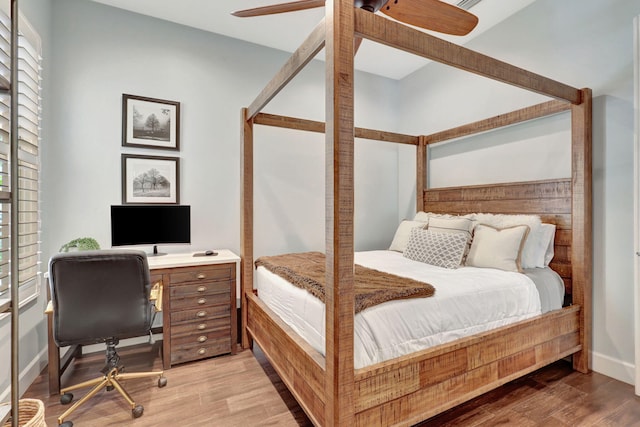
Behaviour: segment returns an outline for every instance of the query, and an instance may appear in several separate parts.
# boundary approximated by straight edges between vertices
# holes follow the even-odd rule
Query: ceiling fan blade
[[[478,24],[478,18],[474,15],[453,5],[436,0],[389,0],[379,11],[397,20],[415,26],[430,30],[453,35],[466,35]]]
[[[325,0],[301,0],[292,2],[277,4],[261,7],[237,11],[233,12],[232,15],[238,17],[250,17],[259,16],[289,12],[321,7],[325,6]]]

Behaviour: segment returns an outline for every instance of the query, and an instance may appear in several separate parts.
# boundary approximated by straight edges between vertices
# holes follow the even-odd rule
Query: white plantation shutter
[[[18,185],[16,206],[19,210],[18,231],[18,280],[20,304],[37,296],[39,288],[38,281],[40,270],[40,253],[39,188],[40,160],[39,155],[41,108],[41,46],[39,36],[21,16],[18,46],[18,106]],[[8,173],[9,169],[10,98],[8,94],[0,94],[0,192],[10,190]],[[0,295],[8,291],[10,267],[9,261],[10,241],[10,204],[0,202]],[[10,44],[10,18],[4,11],[0,11],[0,77],[9,78]]]

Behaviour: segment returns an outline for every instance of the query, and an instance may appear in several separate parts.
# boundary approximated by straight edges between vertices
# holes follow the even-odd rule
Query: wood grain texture
[[[424,137],[420,137],[419,142],[416,148],[416,211],[420,210],[420,207],[424,206],[424,191],[427,185],[427,152],[426,141]]]
[[[325,359],[305,341],[302,339],[261,301],[255,295],[248,295],[246,306],[249,314],[249,321],[247,328],[252,338],[260,347],[291,392],[310,418],[318,425],[325,425]]]
[[[571,260],[573,285],[573,302],[584,307],[581,318],[580,338],[583,350],[574,356],[574,368],[582,372],[589,372],[589,353],[591,340],[592,320],[592,271],[593,267],[592,252],[593,243],[592,238],[592,97],[591,89],[583,89],[583,103],[572,107],[571,125],[572,131],[572,244]]]
[[[152,427],[173,425],[185,427],[219,426],[232,427],[265,426],[296,427],[312,427],[311,423],[257,345],[253,352],[247,351],[176,366],[165,372],[168,382],[167,388],[158,389],[152,379],[128,382],[125,386],[135,399],[145,407],[144,416],[133,420],[127,407],[111,393],[105,392],[93,397],[71,417],[76,425],[97,427],[118,426]],[[570,364],[562,360],[549,365],[418,424],[419,427],[458,426],[463,427],[524,426],[540,427],[601,426],[640,427],[640,397],[634,396],[633,387],[595,372],[583,374],[573,370]],[[123,348],[119,352],[127,369],[132,372],[160,369],[159,341],[153,349],[147,345]],[[57,418],[66,408],[60,404],[58,395],[48,397],[46,368],[26,391],[24,397],[41,399],[45,406],[45,422],[51,427],[57,425]],[[97,352],[77,359],[63,378],[65,384],[78,383],[95,377],[104,362],[104,352]]]
[[[325,123],[317,121],[264,113],[258,113],[254,119],[254,124],[285,128],[296,130],[323,133],[325,132]],[[413,145],[418,145],[418,137],[416,136],[378,130],[356,127],[354,130],[356,138],[360,138],[380,141],[391,142]]]
[[[443,40],[402,24],[356,8],[355,13],[355,31],[358,36],[451,66],[518,87],[578,105],[581,101],[581,93],[578,89],[487,56]]]
[[[424,201],[423,210],[427,212],[456,214],[461,215],[477,212],[504,214],[521,214],[540,215],[543,222],[555,224],[557,228],[554,244],[554,257],[551,267],[562,276],[565,286],[565,291],[568,295],[573,293],[573,275],[572,262],[570,254],[573,246],[572,230],[572,192],[573,180],[568,179],[547,180],[518,183],[512,183],[426,189],[424,193]]]
[[[554,100],[510,112],[489,118],[425,136],[426,143],[430,144],[476,134],[527,121],[542,117],[548,116],[570,110],[571,106],[565,102]]]
[[[326,16],[327,28],[325,48],[326,52],[326,104],[325,207],[325,245],[327,269],[325,296],[326,332],[325,425],[346,426],[354,425],[354,357],[353,353],[354,339],[354,286],[353,282],[354,248],[354,55],[354,10],[352,0],[327,0],[326,5]]]
[[[241,113],[241,201],[240,224],[241,276],[241,307],[244,307],[245,294],[253,292],[253,264],[254,260],[253,247],[254,242],[253,229],[254,224],[253,219],[253,203],[254,199],[253,192],[253,160],[253,121],[248,117],[248,108],[242,108]],[[247,321],[247,309],[241,309],[241,343],[243,348],[247,348],[251,345],[246,331]]]
[[[578,350],[579,307],[573,306],[493,331],[483,333],[402,357],[392,363],[383,363],[356,371],[356,424],[361,426],[408,425],[425,419],[520,376]]]
[[[161,281],[163,285],[163,354],[165,355],[163,369],[169,369],[173,364],[181,363],[236,351],[237,334],[236,305],[235,291],[236,287],[236,263],[225,263],[212,265],[160,268],[152,270],[153,281]]]

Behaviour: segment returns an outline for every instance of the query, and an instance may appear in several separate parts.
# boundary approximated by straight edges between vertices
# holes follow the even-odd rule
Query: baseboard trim
[[[38,354],[19,374],[19,383],[20,396],[22,396],[31,385],[35,381],[45,368],[47,366],[48,362],[47,348],[45,346]],[[2,392],[0,395],[0,402],[6,402],[10,400],[10,396],[11,390],[9,384]]]
[[[635,367],[633,364],[616,359],[596,352],[592,352],[592,370],[599,373],[634,386],[635,380]]]

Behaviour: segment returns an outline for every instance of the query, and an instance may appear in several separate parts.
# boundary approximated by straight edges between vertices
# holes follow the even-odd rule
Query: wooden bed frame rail
[[[555,361],[580,351],[579,332],[580,307],[575,305],[561,310],[557,310],[535,318],[476,335],[354,371],[355,393],[354,399],[355,426],[411,425],[435,415]],[[248,331],[269,359],[278,374],[315,425],[325,425],[324,387],[326,374],[324,357],[301,338],[255,295],[249,294],[246,305],[249,315]]]
[[[242,109],[242,196],[241,223],[243,347],[248,348],[253,340],[258,344],[314,424],[334,426],[411,425],[561,358],[573,355],[574,368],[587,373],[591,334],[592,225],[591,194],[591,90],[578,89],[442,40],[393,21],[353,7],[353,0],[326,0],[324,18],[247,109]],[[354,314],[353,273],[354,138],[376,139],[416,146],[416,201],[419,209],[451,213],[485,212],[504,213],[534,213],[557,225],[555,269],[561,273],[571,294],[571,305],[525,321],[358,370],[353,369],[353,318]],[[326,357],[313,350],[253,294],[253,127],[255,123],[325,133],[326,157],[326,256],[327,260],[326,299]],[[556,100],[428,136],[411,136],[354,127],[354,43],[359,38],[365,38],[498,81],[547,96]],[[571,112],[572,153],[571,178],[558,180],[438,189],[426,189],[427,145],[561,112]],[[266,114],[260,112],[324,47],[326,55],[326,123]]]

